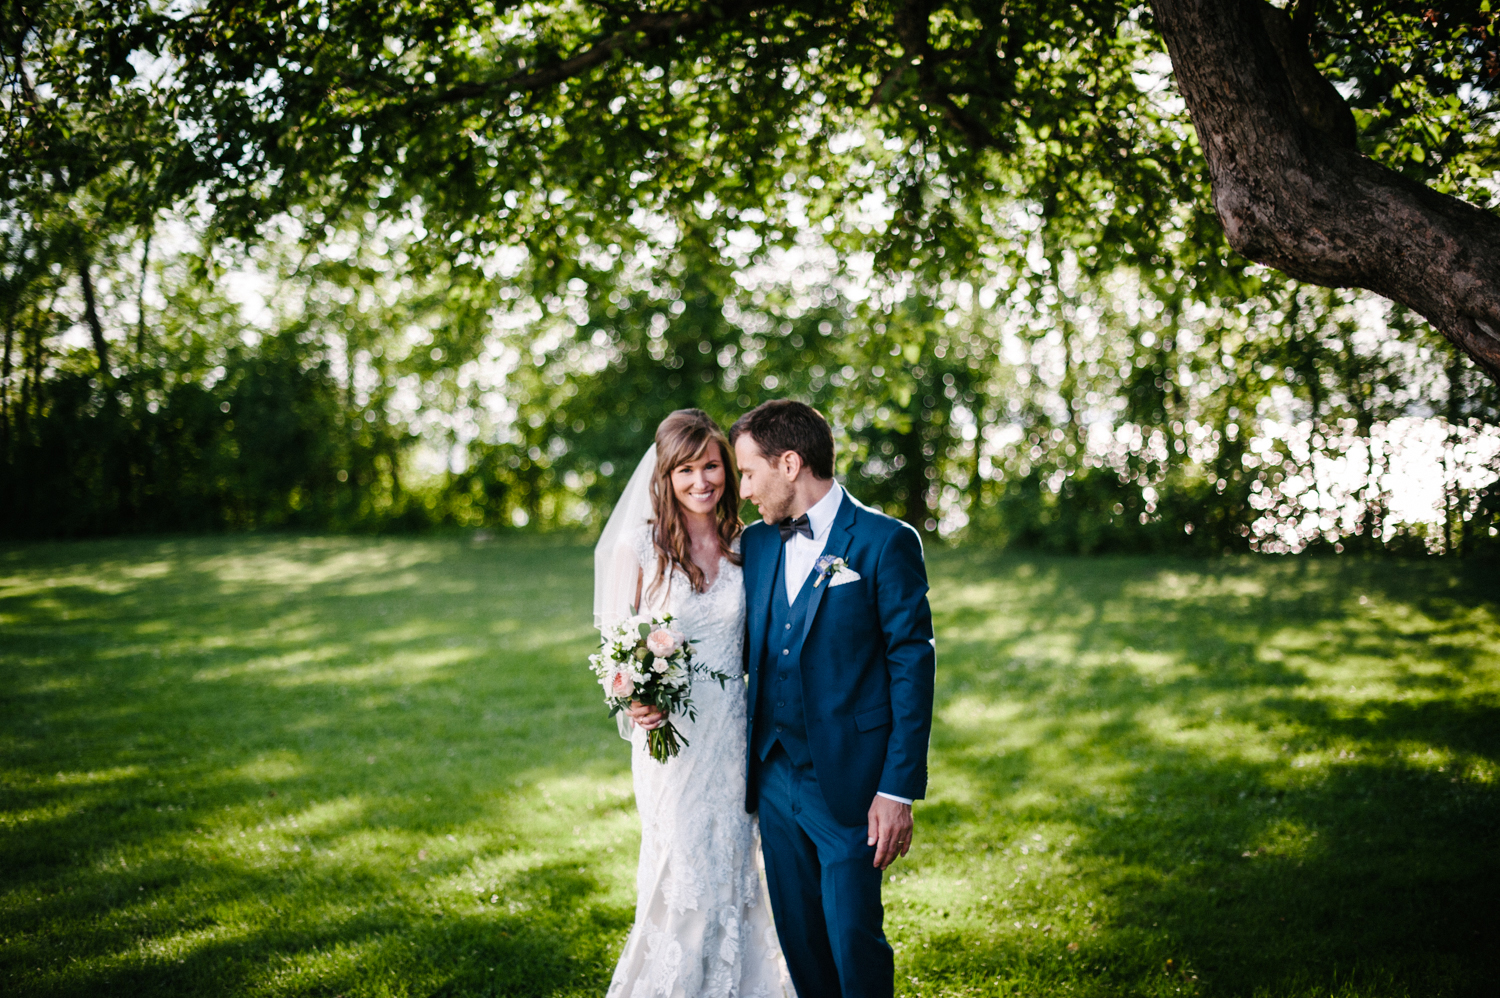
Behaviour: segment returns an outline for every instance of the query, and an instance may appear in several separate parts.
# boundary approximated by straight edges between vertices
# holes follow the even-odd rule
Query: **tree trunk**
[[[923,450],[924,443],[922,430],[923,410],[920,398],[914,398],[911,407],[914,411],[911,429],[897,438],[897,453],[905,459],[899,473],[905,493],[903,519],[921,533],[926,534],[925,522],[930,517],[925,499],[928,482],[926,475],[927,462]]]
[[[23,330],[21,348],[22,348],[21,383],[19,406],[16,411],[15,426],[15,436],[18,441],[25,440],[29,435],[30,423],[29,416],[31,401],[30,359],[27,352],[27,333]]]
[[[1456,526],[1462,544],[1466,534],[1461,517],[1467,497],[1458,484],[1457,461],[1455,450],[1459,429],[1463,423],[1462,371],[1456,357],[1447,367],[1448,384],[1447,389],[1445,456],[1443,463],[1445,480],[1444,499],[1444,555],[1455,554],[1454,531]]]
[[[1058,321],[1056,327],[1062,338],[1063,366],[1063,377],[1058,389],[1058,393],[1065,407],[1066,417],[1066,440],[1074,445],[1076,454],[1084,453],[1083,441],[1079,411],[1082,407],[1078,396],[1081,390],[1073,354],[1075,328],[1067,302],[1058,309]]]
[[[990,402],[989,388],[996,365],[991,359],[987,346],[981,356],[980,374],[969,384],[973,398],[971,405],[975,422],[975,434],[972,473],[969,489],[970,493],[969,511],[971,517],[976,516],[983,506],[984,482],[981,472],[988,406]],[[990,338],[985,335],[983,312],[976,308],[972,329],[974,343],[989,344]]]
[[[32,408],[40,411],[42,407],[41,390],[42,371],[44,363],[44,350],[43,323],[50,317],[52,305],[56,299],[56,294],[46,313],[42,313],[32,325],[29,338],[23,333],[22,353],[23,371],[22,398],[17,420],[17,439],[29,437],[32,427]],[[26,348],[27,338],[31,340],[29,352]]]
[[[984,482],[981,471],[983,459],[984,436],[986,427],[985,415],[986,397],[981,390],[976,390],[973,410],[975,422],[975,434],[972,469],[969,484],[969,508],[971,516],[976,515],[983,505]]]
[[[10,454],[10,397],[9,386],[12,367],[11,360],[15,322],[15,315],[13,311],[7,318],[4,334],[3,353],[3,364],[0,364],[0,461],[8,461]]]
[[[1295,35],[1290,17],[1260,0],[1150,0],[1209,167],[1215,208],[1232,246],[1247,257],[1314,285],[1366,288],[1417,311],[1496,380],[1500,382],[1500,217],[1459,199],[1442,195],[1373,162],[1354,148],[1352,118],[1331,85],[1316,72],[1303,38]]]
[[[149,268],[150,250],[154,228],[147,227],[143,243],[141,259],[141,271],[137,299],[136,365],[141,366],[144,360],[146,329],[145,306],[144,302]]]
[[[1378,482],[1376,444],[1373,434],[1373,417],[1367,410],[1361,409],[1357,417],[1357,437],[1363,440],[1366,450],[1365,486],[1359,492],[1362,499],[1360,521],[1356,526],[1356,534],[1372,539],[1380,539],[1384,518]]]
[[[97,312],[94,289],[90,271],[90,262],[87,255],[80,254],[78,261],[78,270],[84,299],[86,323],[89,327],[99,364],[101,383],[107,384],[112,376],[109,364],[108,349],[101,323]]]

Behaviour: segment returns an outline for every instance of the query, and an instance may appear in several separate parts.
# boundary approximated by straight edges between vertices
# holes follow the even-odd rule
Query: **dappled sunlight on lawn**
[[[299,993],[334,986],[371,994],[457,985],[542,994],[598,989],[628,920],[636,835],[626,755],[582,661],[590,648],[588,551],[546,543],[477,547],[461,541],[236,538],[45,546],[0,556],[0,613],[5,613],[5,804],[0,825],[7,856],[27,872],[24,889],[0,893],[0,915],[12,926],[0,972],[9,984],[34,993]]]
[[[547,540],[248,538],[46,544],[0,551],[0,839],[9,875],[0,890],[0,991],[22,995],[601,995],[630,921],[638,837],[627,755],[583,660],[592,647],[590,548]],[[930,799],[918,805],[916,849],[890,872],[886,923],[898,956],[898,992],[909,995],[1475,995],[1499,973],[1500,631],[1492,582],[1443,563],[1231,559],[1219,562],[1021,558],[937,550],[931,561],[940,664]]]
[[[1150,561],[998,558],[954,552],[936,558],[933,599],[940,638],[940,671],[932,798],[919,813],[933,826],[915,865],[943,903],[903,897],[896,909],[926,936],[919,978],[938,989],[1009,981],[1019,987],[1149,991],[1143,980],[1204,993],[1310,993],[1342,983],[1361,993],[1471,993],[1497,970],[1496,760],[1500,757],[1500,638],[1492,586],[1452,565],[1245,559],[1191,565]],[[1084,977],[1025,966],[1038,951],[1088,969]],[[1041,831],[1042,858],[1024,840],[1032,827]],[[1081,889],[1094,906],[1074,907]]]

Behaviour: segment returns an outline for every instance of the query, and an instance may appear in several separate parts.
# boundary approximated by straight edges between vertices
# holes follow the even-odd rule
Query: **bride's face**
[[[671,479],[674,495],[680,507],[686,512],[696,514],[712,514],[724,492],[727,473],[723,454],[717,443],[711,443],[698,458],[680,464],[673,469]]]

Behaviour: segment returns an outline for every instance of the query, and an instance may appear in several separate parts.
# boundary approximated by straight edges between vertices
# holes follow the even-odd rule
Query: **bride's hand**
[[[662,725],[665,721],[665,717],[661,711],[655,707],[645,705],[633,700],[627,712],[634,722],[645,730],[652,730]]]

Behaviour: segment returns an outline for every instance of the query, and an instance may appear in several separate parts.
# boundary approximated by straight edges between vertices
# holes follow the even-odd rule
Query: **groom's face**
[[[750,433],[742,433],[735,442],[736,459],[741,472],[741,497],[755,504],[764,522],[775,523],[789,516],[795,500],[794,480],[796,476],[786,460],[772,461],[767,459]]]

